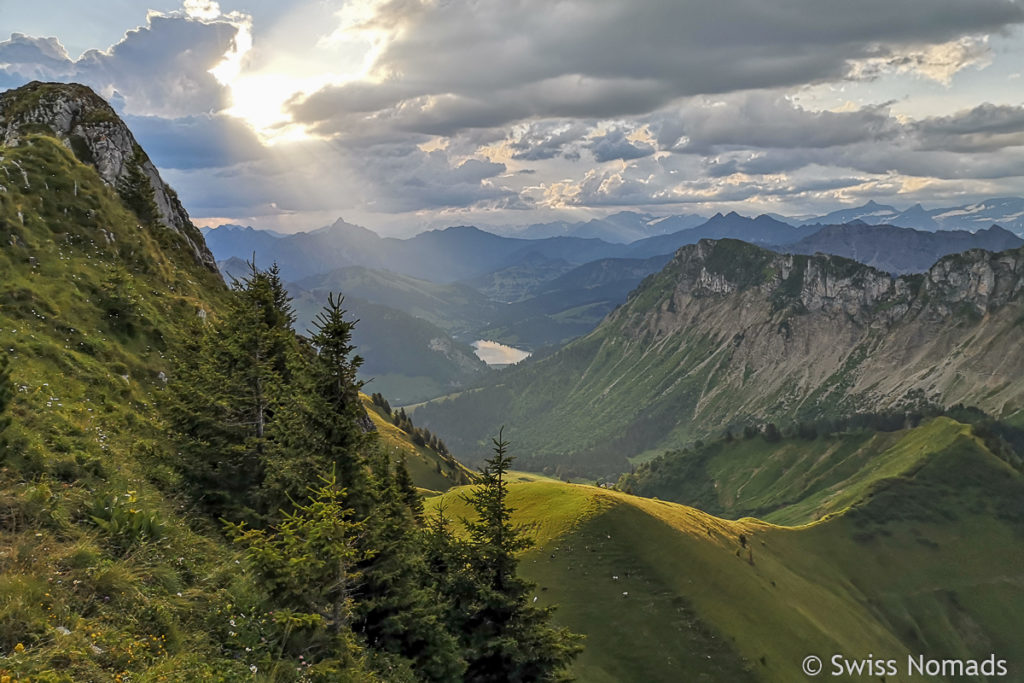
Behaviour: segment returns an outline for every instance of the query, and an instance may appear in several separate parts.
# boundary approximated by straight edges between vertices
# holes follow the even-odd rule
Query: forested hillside
[[[549,611],[527,602],[528,585],[513,575],[522,540],[510,531],[498,459],[472,497],[474,531],[465,541],[423,517],[420,493],[472,480],[437,439],[404,416],[367,406],[355,374],[361,361],[351,343],[352,325],[337,297],[327,299],[308,339],[293,332],[293,311],[276,270],[251,269],[233,291],[224,286],[198,232],[110,106],[83,87],[36,83],[0,96],[0,237],[0,344],[0,675],[5,681],[162,680],[450,681],[487,679],[496,670],[525,681],[552,678],[575,655],[575,637],[548,626]],[[111,159],[135,159],[108,175]]]

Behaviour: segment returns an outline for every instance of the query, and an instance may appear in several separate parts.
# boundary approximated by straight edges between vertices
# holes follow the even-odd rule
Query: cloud
[[[982,36],[1024,21],[1024,5],[1004,0],[866,0],[856,3],[822,3],[817,0],[726,0],[717,3],[671,0],[651,0],[640,7],[624,2],[522,0],[514,3],[483,3],[461,0],[438,3],[425,0],[395,0],[364,5],[365,14],[350,30],[374,33],[377,54],[366,83],[329,86],[292,105],[294,117],[326,134],[347,134],[353,112],[371,113],[371,118],[394,129],[449,136],[465,128],[502,126],[525,120],[565,117],[611,118],[649,113],[680,97],[782,87],[847,78],[872,78],[884,70],[913,70],[943,81],[963,67],[983,61],[987,47]]]
[[[628,139],[625,131],[620,128],[613,128],[603,135],[591,138],[586,146],[593,154],[596,161],[600,163],[615,160],[629,160],[641,158],[653,154],[656,150],[651,144],[641,141],[635,142]]]
[[[853,63],[851,73],[854,78],[865,79],[877,78],[886,73],[914,73],[948,86],[955,74],[968,67],[983,67],[989,65],[992,57],[988,42],[988,36],[965,36],[956,40],[940,44],[892,51],[890,54],[858,60]]]
[[[581,168],[576,179],[541,182],[526,192],[540,204],[551,207],[652,207],[693,203],[799,201],[814,203],[831,196],[833,202],[853,196],[853,188],[870,188],[884,196],[901,192],[927,198],[929,190],[952,194],[950,182],[964,182],[966,187],[998,187],[1011,194],[1018,194],[1020,178],[1024,176],[1024,107],[984,104],[947,116],[914,120],[893,116],[886,105],[832,112],[807,110],[778,93],[748,92],[713,98],[693,98],[632,122],[633,130],[647,130],[663,151],[657,155],[632,159],[594,154],[597,162],[610,162],[601,167]],[[613,129],[616,142],[629,141],[620,129]],[[593,135],[588,139],[604,141],[607,136]]]
[[[0,42],[0,70],[16,72],[30,78],[34,78],[51,73],[69,73],[73,63],[63,45],[55,38],[38,38],[19,33],[13,33],[9,40]]]
[[[545,122],[533,122],[514,131],[507,143],[513,159],[524,161],[536,161],[552,159],[559,156],[573,160],[579,160],[578,144],[588,132],[588,127],[585,123],[576,121],[549,121]]]
[[[370,149],[353,150],[339,144],[309,141],[301,143],[275,146],[253,160],[214,170],[186,167],[168,172],[168,179],[188,201],[189,211],[197,216],[254,215],[275,213],[362,210],[385,214],[464,207],[520,208],[524,205],[517,193],[501,185],[498,178],[507,170],[505,165],[480,159],[455,159],[445,150],[424,151],[414,144],[402,143],[379,145]]]
[[[183,5],[186,15],[192,18],[207,21],[211,21],[221,16],[220,4],[211,0],[185,0]]]
[[[239,15],[215,18],[216,3],[198,1],[185,4],[190,14],[149,12],[146,25],[128,31],[120,41],[106,50],[91,49],[72,61],[56,38],[32,38],[18,33],[0,44],[0,81],[14,85],[36,79],[84,83],[109,100],[117,94],[124,98],[126,112],[138,115],[176,117],[217,112],[229,106],[230,93],[211,72],[235,49],[243,17]]]
[[[158,167],[173,169],[197,169],[220,168],[258,159],[264,156],[266,151],[250,127],[238,119],[222,114],[206,114],[195,116],[173,118],[124,116],[126,123]]]
[[[957,152],[992,152],[1008,147],[1024,147],[1024,106],[1012,106],[984,103],[976,107],[948,116],[925,119],[913,127],[920,140],[920,148],[928,150],[947,150]]]
[[[714,98],[695,98],[685,102],[679,107],[660,112],[650,118],[650,127],[659,143],[666,148],[693,154],[713,154],[722,149],[737,148],[828,148],[868,140],[880,141],[890,139],[899,133],[899,125],[884,106],[866,107],[851,111],[839,112],[806,110],[777,92],[753,91]]]
[[[822,3],[820,0],[518,0],[512,3],[481,3],[474,0],[251,1],[253,17],[225,11],[213,0],[183,0],[178,12],[151,12],[144,24],[106,50],[90,50],[74,61],[57,39],[15,34],[0,43],[0,88],[34,79],[86,82],[112,101],[194,213],[209,216],[348,211],[385,215],[427,212],[437,217],[492,209],[843,201],[876,191],[879,197],[955,193],[955,186],[1001,190],[1024,173],[1024,108],[1013,94],[1019,82],[1001,62],[984,73],[1000,75],[1000,104],[979,104],[957,75],[1002,59],[1008,28],[1024,23],[1024,4],[1008,0],[863,0],[859,3]],[[285,111],[321,137],[294,142],[293,127],[278,129],[265,100],[347,78],[286,102]],[[904,101],[887,101],[907,92],[968,107],[944,116],[908,118]],[[836,91],[810,100],[841,104],[842,96],[872,105],[850,104],[832,110],[809,109],[792,98],[809,84]],[[251,118],[251,126],[288,131],[264,146],[244,121],[227,115],[269,111],[268,123]],[[854,80],[856,95],[837,94]],[[340,5],[336,25],[324,21]]]

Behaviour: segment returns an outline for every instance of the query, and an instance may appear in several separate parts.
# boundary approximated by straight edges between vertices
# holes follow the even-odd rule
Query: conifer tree
[[[401,498],[412,514],[414,520],[418,523],[422,521],[423,513],[423,503],[407,467],[407,462],[404,454],[401,459],[396,462],[394,478],[394,485]]]
[[[366,476],[366,460],[362,451],[372,437],[363,430],[361,422],[365,412],[358,393],[364,383],[356,377],[363,358],[354,354],[355,348],[351,339],[352,331],[357,321],[345,320],[344,298],[330,293],[326,306],[315,319],[311,342],[316,348],[316,355],[308,365],[310,397],[308,403],[306,433],[311,437],[305,448],[326,467],[335,467],[340,482],[346,488],[349,504],[359,516],[364,516],[369,512],[371,504],[369,486]]]
[[[257,493],[262,486],[266,472],[282,459],[276,417],[286,401],[298,351],[287,297],[267,272],[259,270],[250,262],[250,274],[236,284],[222,317],[207,325],[196,324],[191,337],[178,352],[178,365],[169,387],[169,418],[178,436],[182,457],[179,465],[196,495],[213,515],[255,521],[268,512],[276,514],[276,507],[268,507]]]
[[[509,443],[503,439],[503,432],[499,431],[498,437],[492,440],[494,453],[481,471],[481,485],[464,499],[478,515],[476,520],[467,522],[471,552],[469,560],[474,576],[475,594],[464,608],[464,620],[457,627],[465,639],[467,668],[464,680],[495,683],[555,680],[580,651],[579,637],[564,629],[550,627],[551,609],[535,607],[527,598],[534,586],[516,574],[518,552],[529,547],[533,543],[511,519],[512,509],[509,504],[507,475],[512,459],[508,454]]]
[[[366,532],[363,541],[367,559],[361,564],[354,627],[371,649],[386,656],[406,658],[423,681],[458,681],[466,665],[460,656],[458,641],[444,626],[442,606],[435,600],[425,562],[420,529],[415,521],[415,511],[410,507],[384,449],[379,449],[373,460],[374,510],[364,521]]]
[[[318,486],[309,488],[309,499],[284,515],[280,523],[268,529],[246,529],[244,524],[228,524],[227,531],[234,540],[245,547],[247,559],[267,593],[277,615],[276,622],[282,626],[279,645],[284,652],[316,661],[334,660],[343,668],[352,668],[357,650],[353,636],[353,597],[358,579],[357,566],[360,556],[357,542],[364,529],[362,523],[351,520],[352,513],[343,503],[345,495],[333,473],[321,478]]]
[[[273,309],[279,317],[277,324],[291,330],[295,322],[296,318],[291,302],[291,298],[288,294],[282,281],[278,264],[274,262],[266,272],[267,283],[273,298],[274,304]]]

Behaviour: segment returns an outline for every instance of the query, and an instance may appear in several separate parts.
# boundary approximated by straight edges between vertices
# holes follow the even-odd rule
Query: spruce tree
[[[411,512],[414,519],[417,523],[422,522],[423,512],[423,503],[419,493],[408,470],[405,455],[401,459],[397,461],[395,465],[394,482],[395,487],[404,503]]]
[[[268,513],[276,514],[276,507],[268,506],[259,493],[267,471],[273,471],[282,459],[277,416],[287,401],[298,350],[287,297],[267,272],[259,270],[250,262],[250,275],[236,282],[224,314],[210,324],[194,324],[193,333],[177,352],[178,363],[169,386],[168,415],[178,438],[181,457],[179,465],[192,490],[213,516],[255,522]]]
[[[531,546],[532,542],[512,520],[512,509],[509,504],[507,474],[513,459],[508,455],[508,443],[500,430],[498,437],[492,440],[494,453],[481,471],[481,484],[465,500],[476,513],[477,519],[468,523],[470,558],[476,592],[464,607],[464,620],[457,626],[465,639],[467,668],[464,680],[496,683],[556,680],[580,651],[579,636],[550,626],[551,609],[537,607],[528,598],[535,586],[517,575],[517,553]]]
[[[267,283],[273,298],[274,304],[273,309],[278,317],[276,324],[287,329],[291,329],[295,323],[296,317],[291,303],[292,299],[288,294],[281,279],[279,267],[275,261],[266,272]]]
[[[311,341],[316,348],[316,354],[307,367],[310,395],[308,402],[306,432],[311,438],[306,447],[324,466],[336,468],[340,483],[346,488],[350,506],[362,517],[370,511],[371,499],[366,473],[367,463],[362,451],[372,437],[362,429],[362,421],[366,413],[358,394],[363,384],[356,376],[363,360],[355,352],[351,337],[356,321],[345,320],[344,298],[330,293],[326,306],[315,318]]]
[[[423,681],[458,681],[466,666],[461,657],[457,638],[445,629],[442,606],[435,600],[425,562],[422,532],[415,519],[416,514],[399,485],[386,452],[380,448],[373,460],[374,511],[364,521],[366,531],[362,542],[367,560],[359,565],[360,579],[354,610],[355,615],[354,630],[362,636],[369,647],[386,658],[399,657],[410,661],[411,667]]]
[[[354,595],[359,578],[357,566],[360,556],[357,540],[364,532],[363,523],[351,520],[352,514],[343,503],[344,495],[335,476],[330,474],[321,478],[318,486],[310,487],[308,500],[284,515],[281,521],[268,529],[246,529],[244,524],[227,524],[228,535],[245,547],[248,562],[266,591],[275,615],[274,623],[281,625],[277,645],[283,653],[320,663],[332,661],[343,669],[353,669],[358,651],[352,632]]]

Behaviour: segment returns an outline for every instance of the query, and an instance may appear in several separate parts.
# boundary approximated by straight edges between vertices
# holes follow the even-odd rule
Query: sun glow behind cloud
[[[1001,0],[976,0],[968,11],[956,0],[875,0],[879,13],[823,8],[813,0],[765,0],[755,6],[736,0],[708,5],[697,0],[651,0],[641,17],[626,0],[559,2],[578,22],[552,22],[544,0],[486,3],[471,0],[153,0],[144,24],[121,3],[102,3],[88,11],[66,0],[54,0],[61,13],[13,5],[0,16],[0,26],[31,32],[0,41],[0,81],[75,80],[89,85],[132,117],[157,162],[178,172],[182,195],[199,216],[305,216],[308,223],[370,215],[373,227],[403,212],[412,222],[469,221],[502,213],[515,223],[631,208],[654,211],[764,207],[796,214],[868,198],[895,203],[943,201],[952,194],[1020,194],[1024,107],[1020,74],[1024,8]],[[89,22],[123,25],[125,32],[116,43],[86,31]],[[921,3],[946,7],[934,22],[915,22]],[[77,59],[65,53],[62,43],[96,47]],[[772,9],[795,4],[805,9],[798,18]],[[720,35],[694,28],[694,24],[732,27]]]
[[[362,80],[372,81],[370,71],[377,55],[386,43],[388,32],[370,25],[381,4],[376,0],[347,3],[335,16],[339,24],[328,34],[316,35],[316,29],[311,27],[304,51],[287,51],[274,44],[265,50],[259,67],[252,67],[254,43],[252,16],[238,12],[222,13],[217,3],[206,0],[185,0],[184,9],[189,18],[204,21],[227,21],[237,28],[237,32],[231,48],[210,72],[231,93],[231,106],[224,112],[246,122],[267,146],[313,138],[305,126],[294,123],[285,108],[288,102],[330,86]],[[266,60],[267,53],[273,53],[275,58]]]

